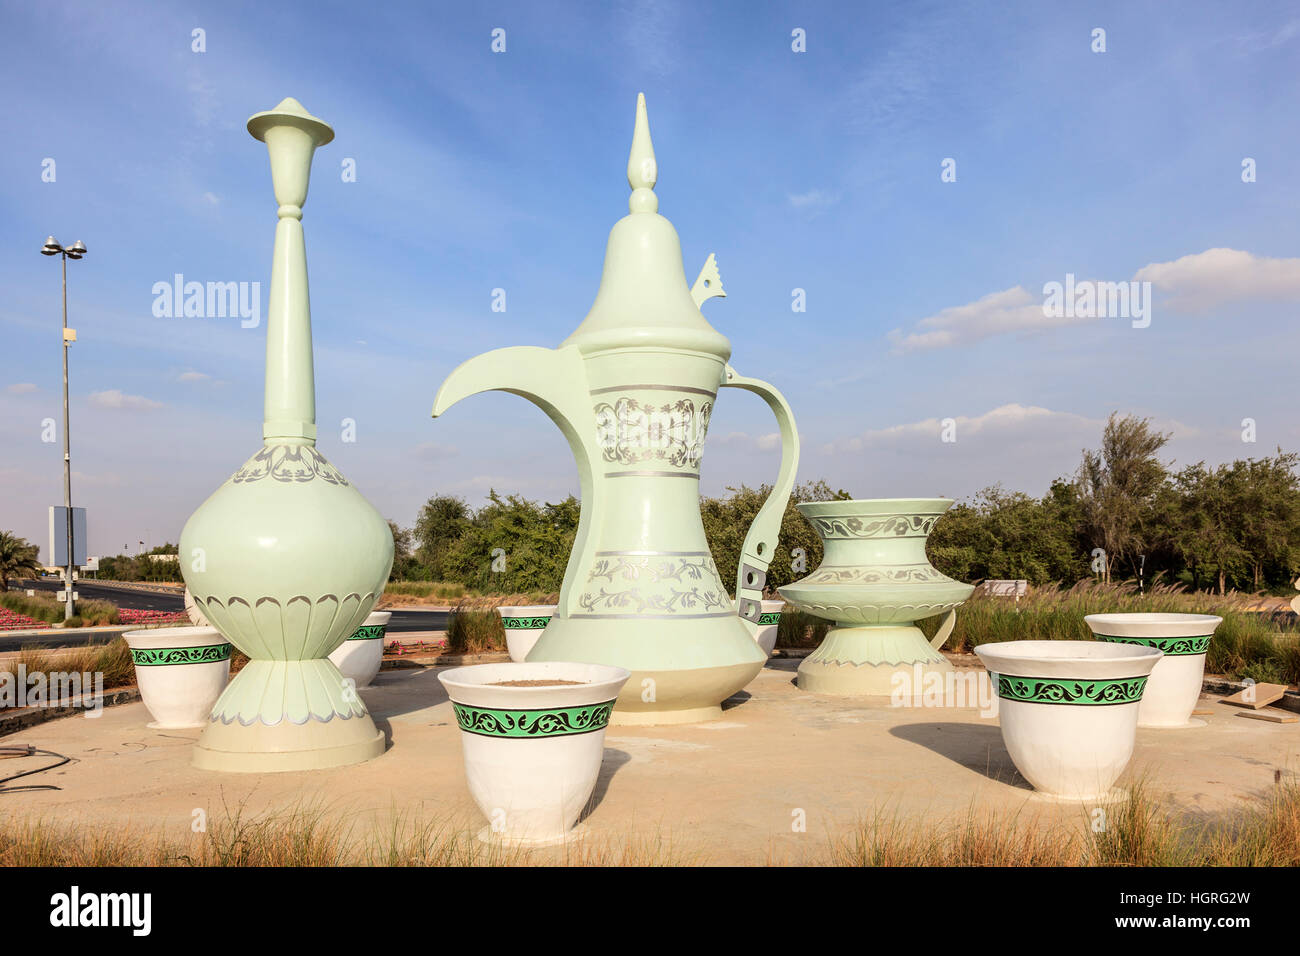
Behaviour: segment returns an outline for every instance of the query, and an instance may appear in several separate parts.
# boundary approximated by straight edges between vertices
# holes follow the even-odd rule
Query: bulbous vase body
[[[949,499],[876,499],[801,503],[796,506],[817,531],[825,546],[822,564],[805,579],[777,589],[788,602],[807,612],[836,622],[821,644],[799,667],[798,687],[811,692],[851,696],[920,696],[924,687],[899,687],[933,672],[951,672],[953,666],[938,652],[951,626],[932,643],[913,622],[953,610],[970,596],[974,586],[954,581],[931,566],[924,547],[932,528],[953,502]]]
[[[194,512],[181,534],[182,572],[197,607],[214,626],[251,659],[218,700],[196,750],[195,764],[206,768],[255,771],[310,768],[350,763],[382,752],[384,740],[358,696],[327,657],[365,621],[382,590],[392,565],[393,542],[386,520],[311,444],[267,444]]]

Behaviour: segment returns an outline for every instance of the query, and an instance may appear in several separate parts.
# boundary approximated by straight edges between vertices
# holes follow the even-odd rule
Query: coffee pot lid
[[[589,314],[561,346],[577,345],[583,353],[630,347],[667,347],[704,351],[728,360],[731,352],[729,340],[707,322],[694,301],[683,268],[680,240],[671,222],[657,213],[659,199],[654,192],[658,171],[651,140],[644,94],[638,94],[635,129],[626,172],[631,190],[628,215],[616,222],[609,236],[600,287]]]

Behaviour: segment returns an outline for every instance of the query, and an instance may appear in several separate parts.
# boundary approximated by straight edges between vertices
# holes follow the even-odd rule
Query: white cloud
[[[11,394],[23,394],[33,392],[38,390],[38,386],[33,383],[15,383],[7,386],[6,391]]]
[[[1148,282],[1164,296],[1160,308],[1185,313],[1201,312],[1229,302],[1256,301],[1300,301],[1300,258],[1269,258],[1227,248],[1216,248],[1168,262],[1148,264],[1137,271],[1132,282]],[[911,331],[894,330],[888,335],[897,353],[967,345],[997,335],[1030,332],[1096,321],[1101,313],[1054,317],[1044,315],[1044,296],[1035,295],[1019,285],[963,305],[946,308],[917,322]],[[1097,280],[1081,280],[1079,287]]]
[[[136,410],[149,410],[163,407],[163,403],[152,400],[140,396],[123,394],[120,390],[115,389],[91,393],[89,397],[91,403],[101,408]]]
[[[989,294],[974,302],[944,309],[917,322],[914,330],[906,334],[899,330],[892,331],[889,336],[897,351],[903,352],[950,347],[967,344],[1000,334],[1035,331],[1090,320],[1085,318],[1061,318],[1044,316],[1042,296],[1034,296],[1021,285],[1009,289]]]
[[[805,193],[795,194],[789,194],[787,198],[790,205],[799,209],[822,209],[838,203],[841,196],[837,193],[828,193],[818,189],[814,189]]]
[[[1082,433],[1099,435],[1105,422],[1072,413],[1053,411],[1047,408],[1010,403],[976,416],[952,416],[956,441],[960,443],[971,439],[1023,441],[1046,432],[1059,434]],[[872,449],[900,448],[921,443],[940,445],[947,421],[943,418],[933,417],[921,421],[872,430],[827,445],[822,449],[824,453],[854,452]]]
[[[1251,300],[1280,301],[1300,301],[1300,258],[1272,258],[1256,256],[1248,252],[1226,248],[1213,248],[1201,253],[1184,256],[1171,262],[1151,263],[1138,270],[1134,279],[1151,282],[1155,288],[1169,297],[1164,306],[1178,311],[1199,312],[1228,302]]]
[[[725,434],[709,436],[708,441],[721,446],[737,446],[751,448],[764,451],[781,448],[781,439],[780,434],[776,432],[760,435],[752,435],[746,432],[733,431]]]
[[[191,370],[181,373],[177,377],[177,381],[185,383],[207,381],[211,380],[211,376],[206,373]]]
[[[221,202],[221,198],[209,191],[205,191],[201,198],[212,206],[218,206]]]

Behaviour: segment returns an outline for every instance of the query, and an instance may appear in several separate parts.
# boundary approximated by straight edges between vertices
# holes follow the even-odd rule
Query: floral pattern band
[[[1146,638],[1109,636],[1097,634],[1096,638],[1104,641],[1139,645],[1159,649],[1169,656],[1192,656],[1206,653],[1213,635],[1188,637]]]
[[[584,734],[606,729],[615,701],[615,700],[575,707],[526,710],[504,710],[473,707],[454,703],[453,707],[460,730],[484,736],[507,738],[543,738]]]
[[[385,635],[386,625],[380,624],[378,625],[361,625],[348,639],[349,641],[354,640],[359,640],[382,639]]]
[[[198,647],[144,649],[131,649],[133,663],[137,666],[153,666],[212,663],[228,660],[231,654],[231,645],[227,643],[218,645]]]
[[[542,629],[546,628],[551,618],[548,616],[537,616],[535,617],[502,617],[502,624],[505,629],[523,629],[527,630],[536,629]]]
[[[1147,676],[1118,679],[1076,680],[1057,678],[1024,677],[990,673],[998,698],[1033,703],[1102,706],[1140,702],[1147,680]]]

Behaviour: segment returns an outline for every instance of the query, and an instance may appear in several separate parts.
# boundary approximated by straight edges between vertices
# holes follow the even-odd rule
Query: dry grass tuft
[[[1153,797],[1147,783],[1133,785],[1128,802],[1109,807],[1099,819],[1089,807],[1081,820],[1051,823],[1025,813],[979,815],[973,810],[964,818],[954,821],[903,820],[880,812],[830,841],[830,863],[851,866],[1110,866],[1139,867],[1201,866],[1300,866],[1300,784],[1280,782],[1268,796],[1226,815],[1199,817],[1172,814]]]

